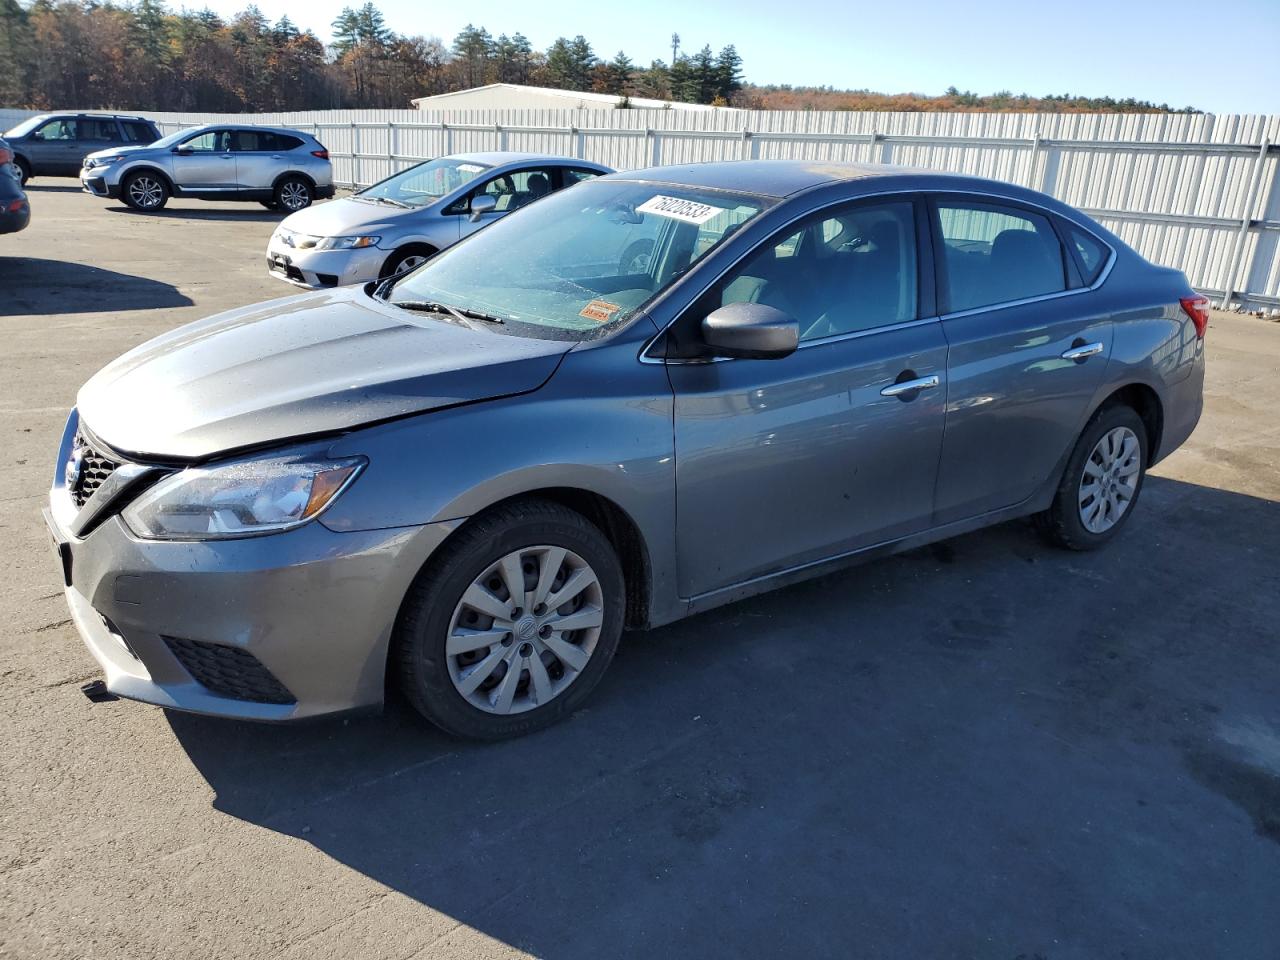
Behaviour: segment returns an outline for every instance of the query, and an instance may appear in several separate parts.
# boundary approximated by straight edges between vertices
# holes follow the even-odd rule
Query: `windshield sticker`
[[[657,195],[635,208],[638,213],[649,213],[694,224],[702,224],[724,212],[724,208],[686,199],[661,195]]]
[[[477,173],[483,170],[483,166],[467,163],[459,163],[456,169],[463,172],[473,173]]]
[[[600,300],[592,300],[579,312],[579,316],[600,323],[607,322],[613,314],[622,309],[620,305]]]

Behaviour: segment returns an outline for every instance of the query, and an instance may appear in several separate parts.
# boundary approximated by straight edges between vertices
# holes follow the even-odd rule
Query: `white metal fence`
[[[225,121],[279,124],[313,132],[330,150],[339,185],[369,184],[421,159],[462,151],[504,149],[567,154],[622,168],[736,158],[783,158],[894,163],[997,178],[1041,190],[1090,213],[1153,261],[1182,269],[1195,286],[1219,302],[1280,313],[1280,116],[1157,114],[1000,114],[725,111],[702,112],[602,110],[554,111],[463,111],[365,110],[241,115],[151,114],[166,132],[188,125]]]

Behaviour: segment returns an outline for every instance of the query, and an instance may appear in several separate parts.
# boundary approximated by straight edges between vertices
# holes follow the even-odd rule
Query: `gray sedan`
[[[652,627],[823,572],[1016,517],[1031,516],[1050,543],[1081,551],[1106,545],[1134,515],[1147,469],[1188,439],[1201,414],[1207,305],[1180,273],[1152,265],[1089,217],[1042,194],[998,182],[885,167],[766,160],[659,168],[601,178],[552,196],[445,251],[405,277],[259,304],[176,329],[115,360],[83,386],[63,437],[47,514],[73,619],[115,693],[168,707],[274,721],[381,704],[389,678],[425,716],[455,735],[494,739],[536,730],[574,711],[601,679],[626,628]]]
[[[274,276],[303,287],[318,288],[353,284],[382,278],[413,269],[432,255],[511,212],[564,187],[611,172],[609,168],[587,161],[531,153],[487,152],[452,155],[419,163],[353,195],[288,216],[271,236],[267,250],[267,268]]]

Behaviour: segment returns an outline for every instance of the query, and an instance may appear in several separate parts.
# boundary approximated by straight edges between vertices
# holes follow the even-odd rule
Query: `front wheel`
[[[18,157],[14,161],[19,173],[20,186],[25,186],[32,176],[32,172],[29,164],[23,157]]]
[[[379,280],[408,273],[427,261],[437,251],[424,246],[408,246],[395,251],[385,262],[379,275]]]
[[[1109,542],[1129,519],[1137,502],[1144,481],[1148,442],[1145,425],[1135,411],[1126,405],[1112,405],[1099,411],[1081,434],[1069,460],[1051,507],[1035,517],[1037,528],[1055,545],[1074,550],[1093,550]]]
[[[314,192],[309,182],[299,177],[289,177],[282,180],[275,188],[273,202],[282,210],[292,213],[310,206],[314,198]]]
[[[122,195],[126,203],[134,209],[145,212],[158,211],[165,206],[169,197],[169,191],[165,182],[157,175],[147,172],[140,172],[130,176],[123,184]]]
[[[567,716],[590,695],[616,652],[624,617],[624,582],[618,558],[606,537],[581,514],[547,501],[529,500],[502,507],[473,521],[450,541],[417,578],[400,612],[391,667],[412,706],[448,733],[473,739],[496,740],[532,732]]]

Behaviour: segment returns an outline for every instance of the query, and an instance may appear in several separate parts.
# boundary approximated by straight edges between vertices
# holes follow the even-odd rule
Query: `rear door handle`
[[[1061,354],[1061,358],[1065,360],[1076,361],[1082,361],[1094,356],[1102,353],[1105,348],[1103,343],[1099,342],[1084,344],[1078,344],[1073,346]]]
[[[919,391],[939,387],[941,378],[937,375],[929,376],[895,383],[885,387],[880,392],[883,397],[901,397],[907,394],[914,394]]]

